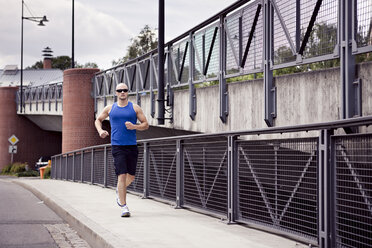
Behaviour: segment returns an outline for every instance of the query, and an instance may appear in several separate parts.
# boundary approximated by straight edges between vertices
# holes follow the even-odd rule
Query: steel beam
[[[226,71],[226,35],[224,26],[224,22],[225,16],[222,15],[220,16],[219,29],[219,73],[218,77],[219,81],[219,90],[220,114],[219,116],[222,122],[225,123],[227,122],[228,110],[228,90],[227,88],[225,75]]]
[[[330,147],[331,141],[331,135],[333,135],[333,130],[321,130],[320,132],[318,144],[318,166],[317,170],[318,178],[318,240],[319,248],[333,248],[331,238],[334,237],[330,232],[335,229],[331,226],[336,224],[332,221],[332,215],[333,211],[330,209],[333,207],[332,200],[332,195],[333,189],[332,184],[331,165],[332,167],[331,160],[332,155]]]
[[[264,51],[263,65],[264,71],[264,92],[265,100],[264,104],[265,108],[264,115],[264,120],[268,127],[274,126],[274,119],[276,116],[276,105],[275,92],[276,92],[274,87],[272,66],[273,62],[273,39],[274,17],[273,19],[274,10],[270,0],[263,0],[263,7],[264,31],[264,35],[263,39]]]
[[[158,100],[157,98],[158,104],[158,125],[164,125],[165,106],[164,89],[164,25],[164,0],[159,0],[158,21],[158,72],[159,70],[158,77]]]
[[[155,116],[155,100],[154,91],[154,87],[153,87],[155,82],[154,65],[153,66],[154,62],[153,55],[151,55],[150,58],[150,65],[149,63],[150,69],[150,107],[151,111],[150,113],[152,118],[156,117]]]
[[[136,96],[136,102],[140,107],[141,105],[141,99],[139,91],[139,87],[141,82],[140,83],[141,72],[139,63],[138,60],[135,66],[135,68],[139,68],[137,69],[136,69],[134,73],[138,73],[137,74],[135,77]]]
[[[182,207],[184,203],[184,167],[183,150],[182,141],[177,139],[176,144],[177,148],[176,153],[177,151],[176,166],[176,208],[182,208]]]
[[[227,167],[228,175],[228,208],[227,219],[229,224],[234,223],[237,217],[238,209],[238,174],[237,170],[238,152],[236,144],[236,136],[228,136],[227,140],[228,150],[228,155],[227,153],[228,161]]]
[[[355,38],[353,30],[355,28],[356,14],[356,1],[352,0],[339,0],[340,11],[339,15],[340,25],[340,38],[339,36],[340,44],[340,70],[341,92],[341,99],[342,103],[341,110],[341,119],[345,119],[363,115],[359,111],[358,107],[361,103],[356,103],[356,100],[361,101],[360,97],[355,97],[358,90],[354,85],[355,77],[356,74],[355,57],[352,53],[352,44],[355,43]]]
[[[143,153],[144,158],[143,171],[144,169],[143,194],[143,198],[148,198],[149,194],[149,171],[149,161],[150,163],[149,154],[149,145],[146,141],[144,144],[144,155]]]
[[[196,110],[196,91],[193,83],[194,75],[195,60],[194,51],[195,46],[194,45],[193,33],[190,33],[189,36],[190,47],[189,52],[189,115],[192,120],[195,120]]]

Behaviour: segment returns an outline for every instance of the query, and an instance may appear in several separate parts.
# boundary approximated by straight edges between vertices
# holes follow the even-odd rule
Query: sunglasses
[[[128,89],[119,89],[115,91],[119,93],[124,92],[128,92]]]

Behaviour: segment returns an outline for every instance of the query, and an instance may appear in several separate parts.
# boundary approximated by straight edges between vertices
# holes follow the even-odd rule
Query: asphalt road
[[[55,248],[62,247],[85,248],[90,246],[83,240],[56,214],[34,195],[29,191],[11,181],[18,179],[8,177],[0,176],[0,248]]]

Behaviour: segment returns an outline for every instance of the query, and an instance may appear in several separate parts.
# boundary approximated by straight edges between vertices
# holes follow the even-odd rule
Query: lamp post
[[[74,0],[72,0],[72,49],[71,64],[71,68],[75,68],[74,59],[75,61],[74,56]]]
[[[25,17],[24,14],[24,0],[22,0],[22,6],[21,25],[21,65],[20,84],[20,93],[21,91],[20,98],[20,111],[22,114],[23,110],[23,20],[27,20],[35,22],[38,22],[38,26],[45,26],[44,23],[44,22],[48,22],[46,16],[40,17],[32,17],[34,16],[29,17]]]

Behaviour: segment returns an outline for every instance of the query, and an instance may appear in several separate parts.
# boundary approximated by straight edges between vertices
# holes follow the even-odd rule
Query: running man
[[[130,213],[126,201],[127,187],[134,181],[138,156],[136,130],[140,130],[140,131],[148,129],[149,125],[145,116],[142,110],[138,105],[128,101],[128,88],[126,84],[122,83],[117,85],[116,90],[117,102],[111,105],[107,105],[95,121],[95,126],[101,138],[105,138],[110,135],[107,131],[102,129],[102,123],[108,116],[110,120],[111,130],[111,137],[112,153],[114,161],[115,171],[118,178],[117,189],[117,203],[121,208],[121,217],[129,217]],[[137,125],[137,118],[141,122]]]

